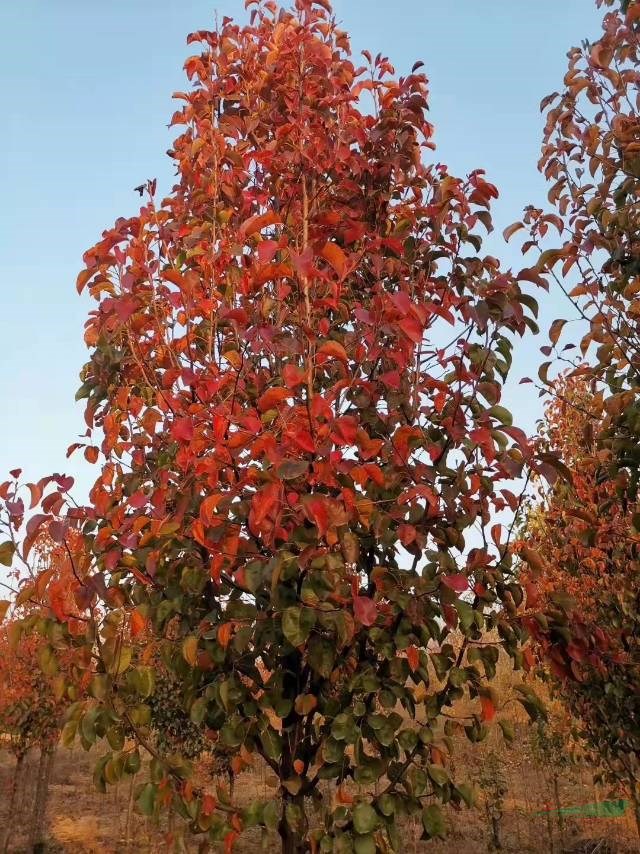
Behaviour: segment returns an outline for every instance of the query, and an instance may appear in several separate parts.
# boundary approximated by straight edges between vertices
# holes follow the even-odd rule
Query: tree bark
[[[547,828],[549,843],[549,850],[550,854],[554,854],[555,850],[554,844],[553,821],[549,803],[547,801],[546,806],[546,810]]]
[[[640,796],[638,783],[632,778],[630,781],[630,789],[633,806],[637,832],[640,839]]]
[[[21,787],[24,768],[25,752],[17,753],[16,760],[16,764],[12,775],[10,792],[5,819],[5,826],[2,841],[2,846],[1,851],[5,854],[8,850],[14,828],[13,823],[17,798]]]
[[[52,745],[41,749],[39,766],[28,846],[28,850],[36,854],[41,854],[46,844],[44,839],[46,811],[49,792],[49,784],[55,757],[55,749]]]
[[[127,808],[124,835],[124,842],[125,850],[129,849],[130,837],[130,825],[133,806],[136,774],[131,777]]]
[[[553,777],[553,785],[555,806],[560,836],[561,850],[564,850],[565,844],[565,836],[564,817],[561,811],[562,809],[559,792],[559,781],[558,774],[554,772]]]

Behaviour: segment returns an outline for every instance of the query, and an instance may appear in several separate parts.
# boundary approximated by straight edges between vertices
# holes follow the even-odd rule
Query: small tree
[[[496,513],[520,505],[514,485],[532,459],[529,443],[500,402],[514,338],[534,326],[535,301],[482,250],[478,226],[490,227],[489,204],[498,193],[479,170],[460,180],[422,157],[434,144],[427,119],[427,82],[418,65],[400,80],[382,55],[357,68],[325,0],[296,0],[292,11],[252,2],[251,24],[241,27],[226,18],[219,30],[189,36],[203,50],[185,63],[193,87],[171,121],[182,130],[171,150],[179,177],[168,198],[158,200],[154,180],[139,188],[148,194],[138,216],[119,220],[88,253],[77,284],[98,302],[85,327],[90,354],[79,396],[87,399],[87,459],[102,462],[84,525],[85,547],[94,564],[81,578],[90,626],[86,643],[96,645],[102,664],[91,702],[72,708],[69,724],[89,744],[107,733],[114,746],[97,771],[99,780],[127,772],[120,745],[129,733],[153,753],[152,776],[137,801],[150,814],[172,800],[193,830],[228,844],[253,824],[278,830],[285,853],[313,850],[370,852],[400,845],[396,819],[421,813],[426,839],[444,831],[438,801],[463,802],[468,791],[451,780],[433,735],[442,710],[464,697],[477,700],[469,734],[476,741],[496,711],[486,679],[494,667],[479,643],[483,630],[497,628],[501,644],[519,665],[521,629],[513,619],[522,600],[509,551],[511,533],[494,522]],[[244,809],[201,793],[190,784],[187,756],[164,756],[149,740],[149,666],[136,662],[129,639],[142,622],[178,684],[189,720],[218,733],[221,746],[260,755],[278,778],[281,806],[257,801]],[[458,628],[465,639],[456,654],[450,638]],[[334,800],[321,795],[320,783],[333,787]],[[311,801],[320,812],[316,825],[308,817]],[[431,685],[430,660],[441,682]]]
[[[501,826],[504,809],[504,798],[508,791],[508,786],[503,764],[499,756],[494,750],[490,750],[483,760],[481,770],[478,776],[478,785],[483,794],[484,804],[488,822],[490,839],[488,848],[489,852],[503,851]]]

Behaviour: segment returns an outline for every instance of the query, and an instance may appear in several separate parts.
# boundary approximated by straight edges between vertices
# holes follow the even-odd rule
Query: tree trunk
[[[278,828],[282,846],[282,854],[306,854],[309,849],[304,839],[305,835],[306,820],[304,810],[304,796],[291,796],[288,792],[283,792],[281,820]]]
[[[46,811],[49,792],[49,784],[55,757],[55,749],[52,745],[41,749],[36,788],[28,846],[28,851],[33,851],[33,854],[41,854],[45,846],[44,836]]]
[[[136,775],[135,774],[131,777],[127,808],[124,835],[124,842],[125,850],[129,849],[130,837],[130,825],[133,805],[134,797]]]
[[[489,837],[490,835],[488,850],[491,852],[498,852],[502,851],[501,832],[501,824],[502,812],[491,807],[487,802],[486,807],[487,816],[489,821]]]
[[[549,803],[548,802],[545,804],[546,808],[547,828],[549,843],[549,850],[550,854],[554,854],[555,850],[554,845],[553,820]]]
[[[560,836],[561,850],[562,852],[565,848],[564,817],[562,813],[562,809],[559,792],[559,782],[558,773],[553,773],[553,785],[555,806]]]
[[[630,787],[631,797],[633,805],[637,832],[640,838],[640,796],[638,783],[633,779],[630,780]]]
[[[4,854],[8,851],[13,829],[13,821],[18,794],[21,787],[24,768],[25,753],[19,753],[16,758],[16,762],[11,781],[9,800],[5,817],[5,826],[1,845],[1,849]]]
[[[500,832],[500,826],[501,814],[494,814],[491,816],[492,832],[492,842],[494,851],[502,851],[502,846]]]

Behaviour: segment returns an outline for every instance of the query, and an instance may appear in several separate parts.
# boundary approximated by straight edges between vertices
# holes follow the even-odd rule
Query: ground
[[[538,767],[522,747],[526,742],[526,725],[521,723],[516,734],[515,746],[508,749],[497,735],[480,748],[458,744],[454,764],[454,778],[478,777],[490,750],[496,757],[506,790],[499,828],[504,852],[537,852],[605,854],[640,851],[631,810],[619,819],[566,818],[562,842],[557,821],[549,822],[546,813],[536,814],[554,799],[549,768]],[[130,784],[124,781],[105,795],[94,790],[90,772],[95,755],[60,747],[57,752],[47,813],[48,851],[78,854],[115,854],[119,852],[170,852],[167,818],[163,818],[159,827],[132,810],[127,824]],[[483,802],[476,809],[446,810],[450,831],[446,841],[429,843],[419,841],[420,830],[416,824],[403,827],[406,854],[429,852],[435,854],[474,854],[490,850],[489,820]],[[569,768],[560,771],[559,797],[563,806],[572,806],[606,799],[609,793],[594,787],[589,768]],[[237,779],[235,795],[243,802],[254,796],[268,797],[272,791],[269,771],[257,767]],[[29,822],[32,790],[26,789],[13,819],[14,825],[18,828],[9,851],[19,854]],[[255,835],[240,839],[234,850],[237,854],[277,849],[277,840]],[[5,751],[0,756],[0,786],[5,794],[8,790],[12,759]],[[28,779],[33,787],[36,775],[37,755],[29,757]],[[10,818],[6,813],[6,795],[0,802],[0,821],[2,828]],[[185,849],[192,854],[198,851],[198,842],[192,838]],[[553,835],[553,849],[549,837],[550,829]]]

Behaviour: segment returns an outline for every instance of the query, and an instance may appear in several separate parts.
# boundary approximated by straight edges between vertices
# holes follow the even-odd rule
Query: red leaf
[[[259,243],[257,253],[258,251],[258,257],[261,263],[266,264],[270,263],[278,250],[278,242],[271,240],[264,240]]]
[[[283,368],[282,375],[285,386],[289,389],[293,389],[305,383],[306,376],[304,370],[297,366],[288,364]]]
[[[355,445],[358,426],[358,420],[353,416],[345,415],[335,420],[332,426],[331,436],[336,445]]]
[[[415,645],[411,645],[407,650],[407,658],[411,671],[414,672],[418,669],[419,665],[419,651]]]
[[[356,596],[353,600],[354,614],[357,620],[365,626],[372,626],[376,621],[378,612],[375,602],[367,596]]]
[[[290,432],[287,434],[301,449],[313,454],[316,450],[313,438],[307,429],[300,429],[299,430]]]
[[[193,439],[194,431],[192,420],[186,416],[175,420],[171,427],[171,434],[173,438],[183,441],[189,442]]]
[[[496,711],[493,700],[488,696],[484,695],[480,697],[481,709],[481,714],[482,720],[488,723],[492,722],[495,717]]]
[[[320,536],[324,536],[328,528],[329,520],[329,515],[327,503],[327,499],[322,496],[305,496],[304,503],[304,509],[309,519],[318,529]]]
[[[275,408],[284,402],[290,395],[289,389],[280,387],[274,387],[267,390],[259,399],[257,405],[260,412],[265,412]]]
[[[447,587],[452,590],[460,593],[466,591],[469,587],[468,579],[465,575],[461,573],[446,575],[441,576],[441,582]]]

